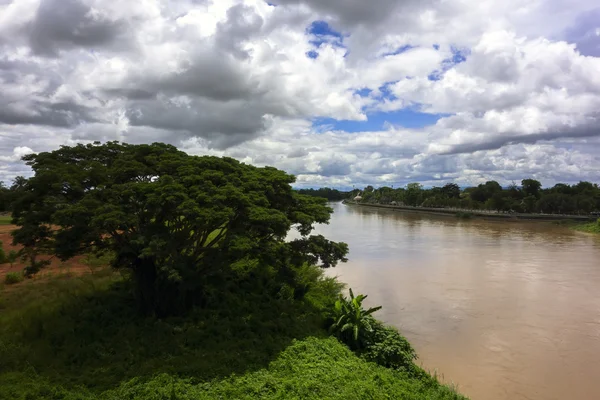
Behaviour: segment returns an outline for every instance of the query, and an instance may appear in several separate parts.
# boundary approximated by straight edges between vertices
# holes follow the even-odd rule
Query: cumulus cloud
[[[600,30],[597,5],[591,0],[492,1],[382,0],[375,4],[357,0],[192,0],[124,2],[117,0],[2,0],[0,8],[0,180],[9,180],[28,170],[18,160],[25,152],[50,150],[62,144],[99,140],[119,140],[134,143],[165,141],[196,154],[226,155],[261,165],[274,165],[297,175],[299,186],[331,185],[347,187],[364,184],[402,184],[412,181],[477,183],[491,178],[506,182],[528,174],[548,183],[599,177],[600,97]],[[398,114],[410,118],[414,114],[433,116],[433,123],[404,124]]]

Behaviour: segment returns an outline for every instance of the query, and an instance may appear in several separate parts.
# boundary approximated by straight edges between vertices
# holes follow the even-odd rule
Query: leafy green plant
[[[16,272],[10,272],[8,273],[7,273],[4,280],[7,285],[15,284],[23,281],[24,279],[23,274]]]
[[[356,349],[362,347],[368,334],[373,331],[373,324],[375,321],[371,315],[382,308],[381,306],[373,307],[366,310],[363,308],[362,303],[368,296],[360,294],[355,297],[352,289],[349,289],[350,298],[348,298],[340,294],[339,298],[334,304],[332,316],[333,322],[329,330],[342,341],[352,348]]]
[[[417,358],[417,354],[406,338],[400,334],[396,328],[384,325],[377,321],[371,324],[372,330],[368,339],[367,344],[361,354],[366,360],[374,362],[384,367],[398,370],[411,371],[414,366],[413,361]]]

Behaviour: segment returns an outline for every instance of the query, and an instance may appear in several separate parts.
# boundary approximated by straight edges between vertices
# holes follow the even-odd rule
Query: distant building
[[[354,200],[357,202],[362,200],[362,196],[361,198],[360,194],[356,196],[355,195]]]

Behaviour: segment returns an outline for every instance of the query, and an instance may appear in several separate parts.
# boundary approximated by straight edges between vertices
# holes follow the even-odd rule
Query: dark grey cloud
[[[148,71],[142,71],[143,75],[133,75],[129,84],[133,86],[134,91],[162,92],[168,95],[174,95],[185,94],[212,99],[219,101],[225,101],[243,99],[248,100],[259,93],[257,84],[243,67],[235,62],[229,55],[214,48],[207,47],[196,50],[194,55],[189,61],[182,71],[177,71],[170,73],[161,72],[158,76],[148,74]]]
[[[34,20],[25,26],[31,50],[39,55],[56,57],[61,49],[70,49],[78,47],[90,50],[94,48],[108,46],[122,46],[130,40],[128,33],[129,24],[123,20],[112,20],[106,16],[98,13],[89,5],[80,0],[41,0]]]
[[[225,148],[257,136],[265,129],[264,110],[259,103],[251,104],[241,101],[231,101],[224,104],[196,99],[186,104],[178,104],[166,99],[162,101],[155,101],[139,102],[130,104],[126,112],[130,125],[158,128],[174,132],[178,131],[186,136],[196,136],[209,139],[215,148]]]
[[[600,137],[600,118],[590,119],[589,124],[574,126],[555,126],[550,130],[542,132],[530,134],[514,133],[505,133],[501,135],[491,135],[483,140],[475,140],[471,142],[452,146],[449,150],[438,154],[447,155],[466,153],[471,153],[483,150],[493,150],[501,148],[508,145],[521,144],[534,144],[543,141],[552,141],[557,139],[572,138],[579,138]]]
[[[288,158],[298,158],[307,156],[309,153],[310,152],[305,149],[300,147],[289,152],[287,155]]]
[[[15,125],[25,124],[50,126],[55,127],[72,127],[84,122],[91,122],[96,121],[95,110],[77,102],[72,99],[54,99],[53,97],[59,88],[64,84],[62,76],[51,68],[44,68],[43,64],[15,59],[11,59],[7,54],[0,58],[0,83],[4,89],[3,94],[0,98],[0,123]]]
[[[96,121],[92,114],[92,110],[86,107],[73,103],[66,102],[50,103],[46,103],[34,101],[28,104],[32,109],[22,110],[16,109],[6,106],[0,108],[0,122],[5,124],[16,125],[23,124],[42,125],[67,128],[76,126],[84,122],[92,122]]]
[[[427,2],[420,2],[417,0],[379,0],[375,2],[360,0],[273,0],[271,3],[279,5],[293,5],[304,4],[322,15],[325,15],[336,20],[346,26],[363,25],[375,25],[389,19],[398,17],[397,11],[399,10],[422,5]]]
[[[243,43],[248,40],[254,38],[256,34],[260,32],[264,22],[262,17],[256,13],[254,8],[242,4],[238,4],[227,10],[226,20],[217,24],[216,41],[218,46],[234,55],[236,58],[245,59],[251,55],[243,48]]]

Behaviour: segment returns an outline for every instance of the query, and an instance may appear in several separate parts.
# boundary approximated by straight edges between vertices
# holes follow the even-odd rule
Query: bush
[[[471,219],[473,216],[473,214],[469,212],[464,212],[460,211],[455,214],[457,218],[462,219]]]
[[[346,298],[341,295],[334,305],[330,317],[330,332],[359,355],[365,359],[387,368],[413,373],[417,371],[416,366],[413,362],[417,357],[416,353],[405,337],[401,335],[396,328],[384,325],[373,317],[373,313],[382,307],[375,307],[368,310],[363,309],[362,303],[366,296],[362,295],[355,296],[350,288],[350,297]]]
[[[379,306],[366,310],[362,307],[362,303],[367,296],[362,294],[354,296],[352,289],[349,289],[350,298],[347,298],[340,294],[339,299],[335,302],[331,316],[331,321],[330,332],[334,334],[339,340],[346,344],[352,349],[359,349],[363,347],[373,330],[372,325],[375,320],[371,315],[383,307]]]
[[[5,283],[9,285],[11,284],[15,284],[23,281],[24,279],[23,274],[16,272],[10,272],[6,274],[5,279]]]
[[[416,352],[404,336],[402,336],[396,328],[384,325],[375,320],[371,325],[373,330],[370,334],[368,343],[364,350],[360,353],[366,360],[374,362],[382,366],[398,370],[411,371],[414,364],[412,363],[417,357]]]

